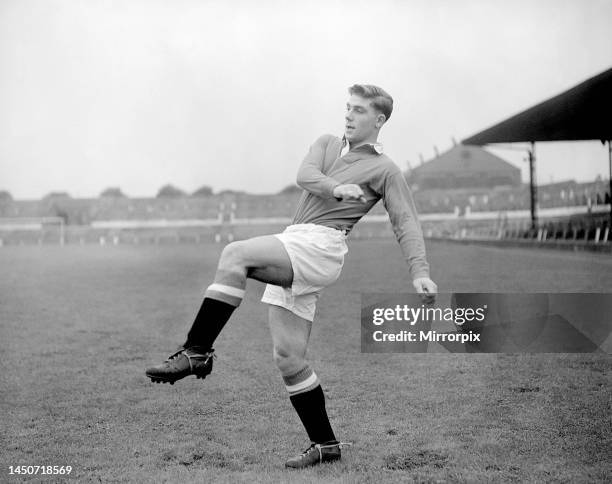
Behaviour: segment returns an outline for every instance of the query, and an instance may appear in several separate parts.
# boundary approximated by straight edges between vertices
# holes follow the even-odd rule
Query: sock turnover
[[[188,334],[184,347],[197,347],[205,351],[211,349],[214,342],[231,316],[236,307],[240,305],[245,294],[246,276],[240,273],[218,270],[214,282],[207,288],[203,302]]]

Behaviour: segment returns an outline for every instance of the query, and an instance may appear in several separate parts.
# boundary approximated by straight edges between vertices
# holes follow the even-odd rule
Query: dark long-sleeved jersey
[[[361,145],[340,157],[343,144],[341,139],[332,135],[324,135],[315,141],[298,170],[297,184],[305,190],[300,199],[293,223],[313,223],[349,232],[356,223],[381,199],[389,215],[394,232],[408,265],[412,278],[429,277],[429,266],[427,262],[424,242],[413,199],[403,174],[391,159],[373,149],[372,145]],[[341,184],[358,184],[365,194],[366,204],[359,201],[337,200],[333,195],[334,188]]]

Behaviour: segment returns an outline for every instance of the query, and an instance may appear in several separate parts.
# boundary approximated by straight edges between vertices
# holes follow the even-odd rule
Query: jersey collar
[[[371,152],[379,155],[383,153],[383,143],[367,143],[356,148],[356,150],[360,150],[365,149],[372,151]],[[341,156],[344,156],[350,150],[348,141],[344,135],[342,138],[342,143]]]

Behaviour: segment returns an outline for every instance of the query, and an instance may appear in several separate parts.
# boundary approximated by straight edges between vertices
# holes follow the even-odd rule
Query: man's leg
[[[214,281],[207,289],[204,300],[185,342],[184,347],[198,347],[208,351],[236,307],[241,303],[246,285],[247,276],[264,282],[287,287],[291,285],[293,278],[293,272],[290,259],[282,243],[275,236],[264,236],[228,244],[224,249],[220,257]]]
[[[305,355],[312,325],[311,321],[300,317],[286,309],[278,306],[270,305],[269,310],[269,322],[274,348],[273,353],[274,359],[281,373],[292,403],[307,432],[312,444],[305,452],[295,458],[291,459],[286,463],[286,467],[302,468],[328,461],[340,459],[340,448],[330,424],[325,407],[325,398],[318,377],[306,362]]]
[[[146,374],[154,381],[172,383],[192,373],[203,379],[212,369],[212,345],[235,309],[243,299],[247,277],[280,286],[287,287],[291,285],[293,278],[293,272],[290,259],[282,243],[275,236],[263,236],[228,244],[222,251],[213,283],[207,289],[200,309],[181,349],[162,364],[147,369]]]

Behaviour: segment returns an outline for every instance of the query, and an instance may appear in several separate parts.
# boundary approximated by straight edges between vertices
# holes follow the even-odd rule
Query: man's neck
[[[360,141],[355,143],[349,141],[349,148],[352,150],[360,146],[371,144],[373,145],[378,143],[377,138],[377,137],[372,138],[374,139],[369,139]]]

